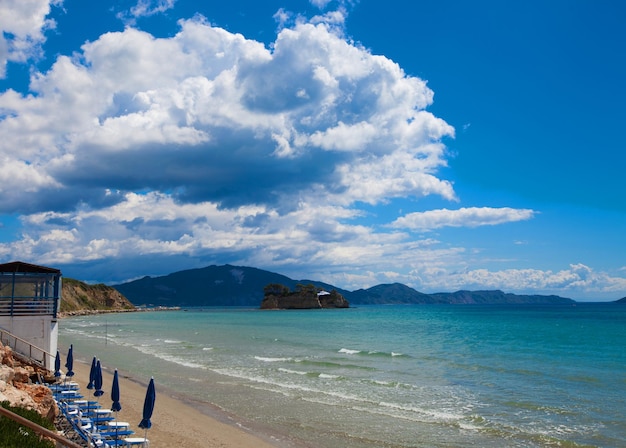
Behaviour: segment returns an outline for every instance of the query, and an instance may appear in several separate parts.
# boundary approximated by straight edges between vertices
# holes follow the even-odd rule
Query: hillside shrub
[[[55,444],[51,441],[46,439],[42,439],[38,433],[4,416],[0,415],[0,448],[54,448]],[[36,411],[10,406],[8,401],[3,401],[0,405],[4,408],[50,430],[55,430],[54,424],[42,417]]]

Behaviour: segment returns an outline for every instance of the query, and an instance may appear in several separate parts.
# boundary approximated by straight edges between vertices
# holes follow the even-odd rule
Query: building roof
[[[40,273],[61,274],[61,271],[58,269],[47,267],[26,263],[19,261],[16,261],[7,263],[0,264],[0,273]]]

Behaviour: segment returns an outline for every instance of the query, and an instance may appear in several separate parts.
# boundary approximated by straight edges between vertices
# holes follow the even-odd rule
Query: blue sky
[[[625,152],[626,6],[616,1],[339,1],[321,0],[198,2],[184,0],[128,1],[33,0],[0,2],[0,258],[0,262],[18,260],[57,267],[67,276],[90,282],[117,283],[144,276],[225,263],[258,267],[298,278],[321,280],[350,290],[399,281],[424,292],[495,288],[517,293],[556,294],[580,300],[613,300],[626,296],[626,219]]]

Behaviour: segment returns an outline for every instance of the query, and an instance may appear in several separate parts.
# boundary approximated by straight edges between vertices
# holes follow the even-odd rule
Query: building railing
[[[38,300],[28,299],[20,299],[0,298],[0,316],[19,316],[42,315],[55,315],[55,311],[56,301],[53,299],[42,299]]]
[[[33,430],[42,436],[55,440],[57,442],[56,447],[76,448],[83,448],[82,446],[62,436],[55,432],[41,426],[27,419],[4,408],[0,406],[0,415],[8,418],[16,422]]]
[[[30,361],[35,362],[51,372],[53,367],[50,363],[55,356],[23,339],[16,336],[6,330],[0,328],[0,341],[4,345],[9,347],[17,354],[27,357]]]

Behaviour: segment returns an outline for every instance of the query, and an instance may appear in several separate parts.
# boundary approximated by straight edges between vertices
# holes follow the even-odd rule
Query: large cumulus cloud
[[[49,194],[71,206],[87,204],[97,207],[106,189],[123,192],[149,190],[167,192],[186,202],[213,201],[230,208],[252,203],[278,205],[314,194],[317,200],[374,203],[394,197],[436,195],[454,199],[451,183],[435,177],[438,168],[447,164],[441,138],[453,135],[452,127],[425,110],[434,96],[423,80],[406,75],[397,64],[346,41],[325,24],[301,22],[280,32],[271,51],[257,42],[212,26],[201,17],[180,21],[180,30],[173,38],[157,38],[133,28],[106,34],[82,47],[80,54],[59,57],[48,72],[37,75],[31,83],[32,95],[22,96],[10,91],[1,94],[0,155],[24,175],[5,179],[0,202],[0,209],[5,212],[41,211],[50,206]],[[16,188],[26,175],[34,179],[29,192]]]

